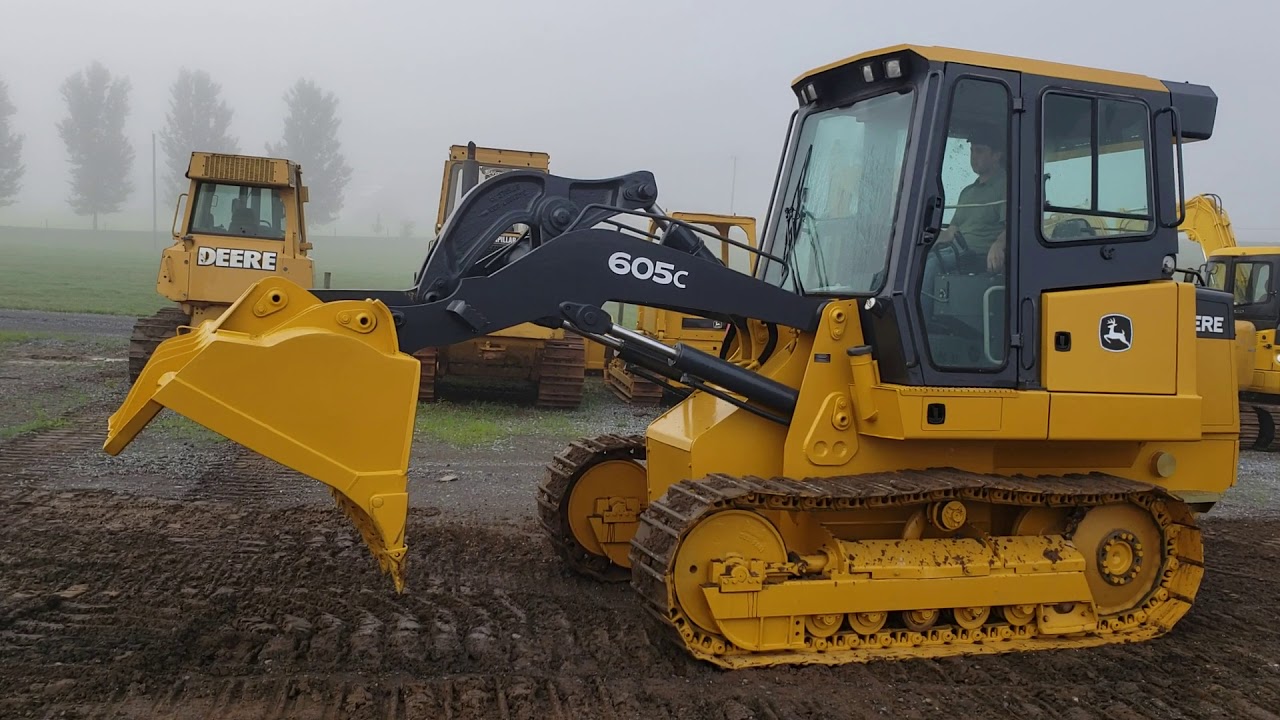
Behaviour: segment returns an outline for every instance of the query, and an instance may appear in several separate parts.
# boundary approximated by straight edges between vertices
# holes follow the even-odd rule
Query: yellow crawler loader
[[[539,407],[570,408],[580,405],[585,378],[588,346],[594,345],[590,354],[603,356],[604,348],[559,328],[550,328],[531,323],[521,323],[467,341],[444,347],[428,346],[413,352],[422,367],[418,398],[424,401],[435,400],[437,381],[449,376],[530,382],[537,391],[536,403]],[[468,192],[481,183],[516,169],[549,172],[549,157],[546,153],[483,147],[452,145],[444,167],[436,230],[437,238],[447,219]],[[494,244],[495,251],[513,243],[530,229],[516,223],[501,234]]]
[[[608,346],[624,360],[695,390],[637,436],[603,435],[572,443],[551,460],[537,494],[539,518],[567,566],[598,579],[629,581],[642,603],[692,656],[726,668],[1074,648],[1146,640],[1166,633],[1191,609],[1206,568],[1198,517],[1236,483],[1239,423],[1235,308],[1229,293],[1175,280],[1184,144],[1212,136],[1218,97],[1206,86],[1098,69],[939,47],[899,45],[849,57],[801,74],[792,84],[795,100],[753,276],[725,266],[693,231],[661,211],[655,177],[644,171],[588,181],[517,169],[479,185],[459,202],[411,288],[397,291],[308,290],[284,278],[268,278],[246,291],[227,313],[163,343],[108,424],[105,452],[116,455],[165,407],[329,486],[397,590],[406,589],[406,476],[420,374],[413,350],[468,341],[525,322],[564,329]],[[663,343],[618,325],[601,307],[610,300],[719,319],[737,329],[727,357]],[[626,216],[659,220],[658,239],[603,223]],[[533,231],[495,251],[497,237],[518,222]],[[1088,230],[1096,216],[1124,220],[1101,234]]]
[[[636,331],[672,347],[678,343],[717,355],[727,348],[725,341],[732,331],[723,321],[705,318],[669,310],[641,306],[636,308]],[[719,238],[720,262],[748,274],[754,274],[757,256],[751,252],[757,247],[755,218],[749,217],[709,213],[672,212],[669,219],[713,230]],[[658,404],[666,397],[685,394],[686,386],[657,376],[611,355],[606,349],[603,378],[606,385],[620,400],[636,404]],[[649,234],[660,230],[657,220],[650,220]],[[589,347],[605,347],[597,343],[590,343]],[[714,247],[718,244],[709,240],[703,241]],[[623,307],[618,305],[618,313],[623,312]]]
[[[304,208],[308,189],[302,184],[300,166],[284,159],[199,152],[193,152],[186,175],[191,189],[178,197],[171,230],[175,242],[163,251],[157,278],[157,292],[177,304],[134,322],[128,359],[130,381],[137,377],[160,342],[175,335],[179,326],[194,325],[220,315],[254,283],[268,275],[281,275],[306,288],[313,284],[313,262],[307,255],[312,246],[306,239]]]
[[[1280,299],[1277,295],[1277,277],[1280,273],[1280,246],[1237,246],[1229,217],[1222,205],[1221,198],[1212,194],[1202,194],[1187,200],[1180,230],[1192,245],[1185,254],[1198,262],[1188,262],[1185,267],[1202,269],[1204,274],[1196,273],[1188,281],[1196,280],[1232,294],[1237,321],[1249,325],[1241,328],[1239,341],[1249,347],[1247,358],[1240,368],[1242,387],[1240,395],[1240,443],[1242,448],[1275,452],[1280,450],[1280,350],[1276,343],[1277,330],[1280,325]]]

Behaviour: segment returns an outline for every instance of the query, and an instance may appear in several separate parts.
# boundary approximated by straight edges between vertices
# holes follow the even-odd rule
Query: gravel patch
[[[131,316],[108,315],[5,309],[0,309],[0,330],[61,333],[118,337],[126,338],[130,335],[135,318]]]
[[[1267,453],[1256,451],[1241,451],[1237,484],[1227,491],[1223,499],[1212,509],[1207,518],[1239,519],[1246,518],[1280,518],[1280,453]]]

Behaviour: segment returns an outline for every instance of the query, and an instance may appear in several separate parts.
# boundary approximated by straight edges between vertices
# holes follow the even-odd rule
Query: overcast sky
[[[1215,138],[1186,150],[1187,193],[1218,192],[1246,242],[1250,229],[1275,227],[1275,173],[1280,151],[1274,130],[1273,11],[1257,0],[1196,3],[1180,0],[1077,0],[1067,3],[999,2],[852,2],[848,0],[588,2],[584,0],[449,2],[298,0],[228,0],[214,5],[156,0],[6,2],[0,72],[18,109],[13,121],[25,138],[26,187],[15,206],[0,209],[0,224],[66,213],[68,166],[54,123],[66,113],[58,88],[63,79],[95,59],[133,82],[129,134],[136,151],[134,209],[150,219],[150,137],[164,122],[170,85],[181,65],[210,71],[234,111],[233,130],[245,152],[258,153],[282,131],[284,89],[304,75],[340,97],[341,139],[353,173],[341,226],[367,227],[376,212],[392,223],[408,216],[424,227],[434,222],[442,166],[449,144],[466,142],[548,152],[556,174],[595,178],[644,168],[656,172],[664,208],[764,215],[788,115],[795,104],[788,83],[804,70],[862,51],[903,42],[944,45],[1118,69],[1168,79],[1210,84],[1221,97]],[[160,198],[162,228],[172,211],[173,198]]]

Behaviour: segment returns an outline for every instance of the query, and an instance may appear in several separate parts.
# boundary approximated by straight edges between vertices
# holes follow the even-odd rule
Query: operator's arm
[[[1005,261],[1005,253],[1006,233],[1003,229],[993,243],[988,252],[987,263],[988,270],[992,272],[997,272],[1002,269]]]

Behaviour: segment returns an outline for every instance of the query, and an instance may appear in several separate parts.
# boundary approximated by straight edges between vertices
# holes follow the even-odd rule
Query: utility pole
[[[730,215],[734,214],[734,200],[736,191],[737,155],[732,156],[733,166],[731,181]]]
[[[151,134],[151,158],[152,162],[151,173],[152,205],[152,233],[153,249],[158,247],[157,204],[156,165],[156,136],[154,130]]]

